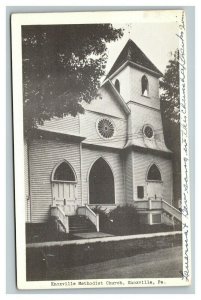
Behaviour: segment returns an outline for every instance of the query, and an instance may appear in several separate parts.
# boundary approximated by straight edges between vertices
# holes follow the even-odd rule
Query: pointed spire
[[[141,50],[133,41],[134,40],[129,39],[125,46],[118,57],[113,66],[109,72],[106,78],[110,77],[113,73],[127,61],[133,62],[134,63],[140,67],[143,67],[155,73],[156,73],[157,77],[161,77],[163,75],[162,74],[157,68],[148,58]]]

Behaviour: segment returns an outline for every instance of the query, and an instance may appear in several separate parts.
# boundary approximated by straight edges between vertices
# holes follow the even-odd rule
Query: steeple
[[[156,75],[155,76],[158,78],[162,76],[163,75],[158,69],[148,58],[134,42],[130,39],[129,39],[125,46],[118,57],[113,66],[109,72],[106,78],[109,78],[116,71],[126,62],[134,63],[136,68],[146,69],[146,71]]]

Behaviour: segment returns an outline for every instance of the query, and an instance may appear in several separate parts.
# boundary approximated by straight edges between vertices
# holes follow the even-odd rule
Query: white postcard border
[[[180,87],[180,98],[185,97],[184,111],[181,111],[181,144],[182,166],[182,191],[183,229],[182,233],[183,237],[183,260],[189,262],[184,265],[183,274],[183,278],[179,278],[143,279],[144,283],[142,283],[142,279],[121,279],[87,280],[74,280],[56,281],[52,284],[53,281],[38,281],[32,282],[26,281],[26,263],[25,222],[25,205],[23,200],[25,195],[24,184],[24,170],[21,163],[24,162],[23,125],[23,108],[22,101],[23,97],[22,88],[22,58],[21,35],[21,25],[40,24],[63,24],[102,23],[106,22],[115,23],[125,23],[132,22],[133,14],[135,14],[135,21],[143,22],[142,15],[151,13],[149,12],[114,11],[116,12],[98,12],[64,13],[28,14],[14,14],[12,17],[12,58],[13,80],[13,108],[14,130],[14,152],[15,174],[15,200],[16,222],[16,241],[17,263],[17,280],[19,289],[37,289],[80,288],[114,287],[114,282],[121,281],[121,284],[116,284],[115,287],[129,287],[174,286],[183,286],[191,284],[191,264],[190,213],[189,161],[188,128],[188,108],[187,85],[186,40],[186,24],[184,15],[181,11],[180,41],[180,55],[184,50],[184,57],[185,63],[180,61],[180,74],[185,74]],[[171,22],[171,11],[162,11],[157,11],[157,18],[152,15],[156,22],[160,22],[161,18]],[[80,286],[77,282],[87,283]],[[183,85],[185,86],[185,96]],[[107,284],[108,280],[112,284]],[[128,283],[128,281],[133,281],[133,283]],[[75,281],[75,285],[70,283]],[[87,284],[88,281],[92,284]]]

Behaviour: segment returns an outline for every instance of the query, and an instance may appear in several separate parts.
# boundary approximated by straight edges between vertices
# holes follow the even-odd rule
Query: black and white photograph
[[[13,119],[14,129],[15,185],[17,283],[19,289],[39,289],[117,287],[183,286],[191,284],[190,219],[188,128],[188,109],[186,47],[186,23],[185,12],[181,10],[149,10],[139,11],[21,14],[12,14]]]

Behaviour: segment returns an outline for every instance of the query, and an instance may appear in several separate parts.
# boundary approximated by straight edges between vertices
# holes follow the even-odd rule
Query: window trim
[[[148,98],[150,98],[149,95],[149,81],[147,75],[144,74],[141,78],[141,96]],[[144,95],[143,92],[142,86],[143,88],[142,84],[143,86],[143,79],[146,78],[147,82],[146,89],[143,91],[147,90],[147,95]]]
[[[145,124],[143,127],[143,134],[145,138],[150,140],[154,139],[155,135],[154,129],[152,125],[148,124]],[[152,129],[153,133],[152,137],[147,137],[147,134],[146,136],[145,131],[146,127],[150,127]]]
[[[145,196],[145,190],[143,185],[138,185],[137,188],[137,197],[139,200],[143,200]],[[139,197],[139,195],[138,188],[142,188],[143,192],[143,197]]]
[[[78,182],[77,179],[76,173],[73,167],[72,166],[67,160],[64,159],[60,161],[54,166],[51,176],[51,181],[52,183],[56,182],[54,183],[60,183],[58,182],[63,183],[61,182],[66,183],[72,183],[76,184]],[[75,181],[71,181],[59,180],[54,179],[54,176],[57,169],[62,163],[66,163],[71,169],[74,175]]]
[[[158,165],[154,162],[153,162],[148,166],[146,174],[146,182],[150,182],[163,183],[161,170],[160,169]],[[158,179],[148,179],[148,176],[150,169],[153,165],[155,165],[159,171],[161,179],[160,180]]]
[[[96,130],[99,136],[104,140],[109,141],[107,140],[111,140],[115,137],[116,131],[116,127],[114,122],[111,118],[105,117],[100,117],[102,118],[98,118],[96,122]],[[105,119],[112,123],[114,130],[114,132],[112,136],[110,137],[106,137],[102,136],[100,132],[99,133],[98,125],[101,120],[102,120]]]
[[[71,183],[76,184],[77,183],[77,179],[76,181],[69,181],[61,180],[57,180],[53,179],[52,182],[53,183]]]

